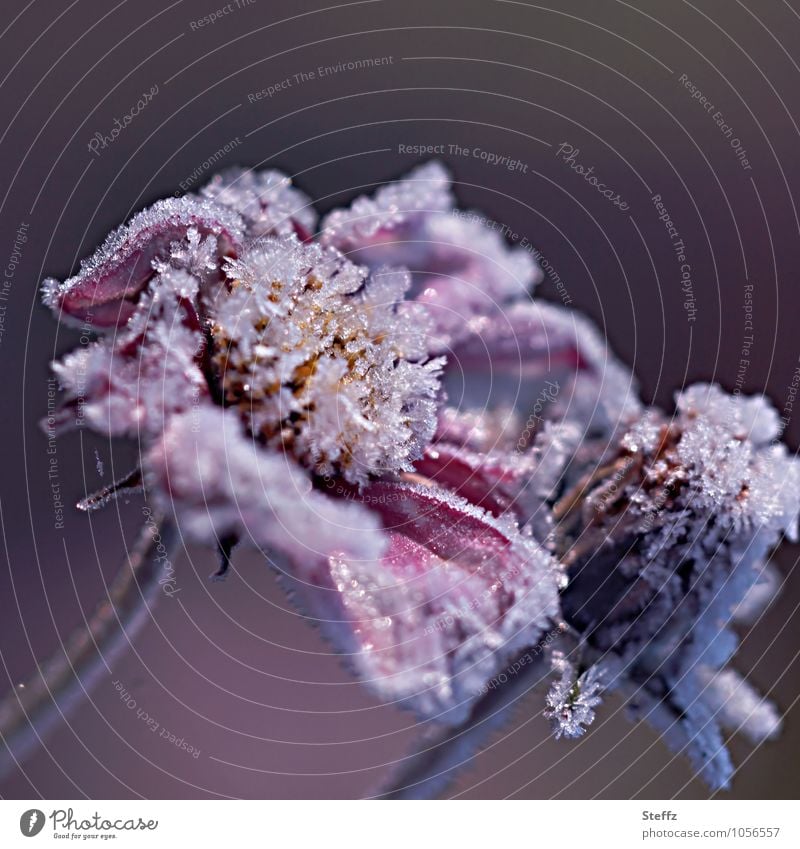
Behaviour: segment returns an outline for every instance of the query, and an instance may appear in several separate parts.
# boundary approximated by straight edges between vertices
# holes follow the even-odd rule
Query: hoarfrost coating
[[[227,170],[194,195],[159,202],[114,232],[72,279],[44,281],[44,300],[63,321],[90,324],[100,337],[53,364],[66,397],[60,412],[48,418],[52,431],[78,426],[141,440],[141,466],[116,489],[144,487],[155,507],[176,517],[185,538],[219,548],[224,569],[235,544],[256,546],[280,564],[280,580],[378,699],[408,706],[421,718],[458,728],[511,677],[554,678],[541,706],[557,737],[579,737],[591,724],[605,691],[616,690],[626,698],[631,715],[649,720],[713,788],[728,786],[734,772],[722,729],[741,730],[758,742],[777,734],[780,714],[728,665],[736,647],[735,623],[752,621],[780,585],[767,558],[782,536],[796,534],[800,470],[780,442],[778,416],[765,399],[727,396],[717,385],[698,385],[679,392],[673,416],[641,404],[635,380],[585,317],[531,297],[542,274],[530,251],[507,244],[497,227],[479,213],[457,214],[450,175],[433,161],[324,218],[319,227],[311,200],[278,171]],[[113,489],[83,503],[89,510],[114,496]]]

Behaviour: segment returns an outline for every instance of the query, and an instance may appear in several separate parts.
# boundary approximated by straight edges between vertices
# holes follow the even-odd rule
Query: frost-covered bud
[[[763,398],[731,398],[716,386],[697,385],[678,395],[676,415],[671,419],[652,410],[624,436],[618,449],[585,471],[556,505],[558,550],[569,569],[570,583],[561,600],[565,617],[597,655],[614,657],[620,664],[613,682],[628,694],[633,712],[655,724],[677,750],[687,749],[697,769],[714,788],[728,785],[732,769],[719,729],[735,701],[721,696],[721,680],[714,675],[734,653],[738,640],[730,627],[746,602],[746,614],[752,616],[756,596],[770,597],[753,591],[762,581],[766,555],[783,534],[794,537],[800,501],[800,466],[775,439],[778,427],[777,416]],[[770,737],[776,726],[774,710],[766,708],[743,723],[755,737]]]
[[[402,301],[410,283],[407,272],[386,269],[367,277],[367,270],[348,261],[336,249],[300,243],[295,236],[259,240],[225,268],[229,283],[210,306],[213,361],[222,385],[225,406],[238,408],[249,430],[268,446],[283,448],[312,470],[325,475],[339,474],[350,483],[364,484],[370,474],[410,470],[435,432],[439,381],[443,359],[427,359],[428,323],[423,307]]]

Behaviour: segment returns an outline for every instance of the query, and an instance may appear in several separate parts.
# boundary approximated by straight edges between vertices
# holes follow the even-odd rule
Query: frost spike
[[[130,494],[143,491],[143,483],[141,469],[137,467],[122,478],[94,492],[78,502],[76,507],[83,512],[93,512],[107,505],[111,500],[115,500],[122,494]]]

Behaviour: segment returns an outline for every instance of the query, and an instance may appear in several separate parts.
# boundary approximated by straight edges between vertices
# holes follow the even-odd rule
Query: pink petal
[[[361,197],[347,210],[335,210],[324,219],[320,239],[350,255],[353,260],[374,268],[383,264],[406,267],[414,273],[414,294],[428,309],[435,322],[433,350],[443,351],[469,334],[468,322],[476,317],[498,312],[504,303],[529,293],[542,275],[531,253],[519,246],[509,247],[498,226],[481,214],[455,210],[448,173],[439,162],[431,162],[414,170],[402,180],[381,187],[372,198]]]
[[[238,537],[242,543],[284,554],[299,562],[327,563],[327,556],[341,554],[370,562],[381,556],[385,540],[376,516],[360,505],[336,500],[312,489],[310,478],[288,455],[263,448],[244,432],[238,414],[206,403],[187,413],[173,417],[164,434],[147,455],[144,465],[148,490],[168,515],[175,515],[184,534],[190,539],[214,545],[225,537]]]
[[[276,170],[268,169],[257,171],[241,168],[230,168],[216,175],[202,190],[203,196],[240,214],[244,219],[248,236],[256,238],[268,235],[286,235],[293,233],[304,242],[310,239],[316,227],[317,216],[309,197],[292,186],[291,178]]]
[[[136,299],[153,275],[153,261],[167,256],[171,244],[184,238],[190,229],[195,229],[202,236],[218,236],[218,249],[221,256],[236,254],[241,244],[243,236],[241,218],[231,211],[207,201],[188,196],[183,198],[162,200],[136,215],[127,223],[111,233],[91,257],[83,261],[79,273],[62,283],[50,277],[43,284],[44,301],[62,318],[91,322],[96,327],[121,327],[134,312]]]
[[[96,431],[114,436],[153,436],[162,432],[169,416],[192,409],[209,396],[209,387],[202,367],[205,340],[193,302],[197,293],[197,280],[185,270],[171,269],[154,278],[147,292],[142,293],[135,315],[124,330],[81,346],[53,364],[53,370],[67,394],[63,409],[65,414],[45,423],[47,429],[56,432],[84,425]]]
[[[635,377],[612,353],[603,338],[589,321],[574,312],[541,302],[521,301],[500,312],[477,319],[470,324],[472,334],[454,348],[448,357],[447,386],[451,403],[463,408],[507,407],[512,405],[536,424],[545,419],[569,419],[583,422],[587,429],[596,424],[606,428],[631,420],[640,410]]]
[[[420,716],[455,723],[465,720],[474,701],[486,692],[486,685],[521,649],[536,646],[559,620],[558,590],[562,573],[554,560],[529,537],[521,535],[513,522],[496,518],[443,489],[400,483],[376,483],[356,499],[373,508],[382,518],[390,548],[377,563],[364,562],[345,555],[331,557],[327,563],[305,559],[294,562],[294,577],[286,582],[304,607],[315,616],[338,650],[348,652],[356,674],[383,699],[411,706]]]
[[[544,539],[552,529],[552,518],[549,503],[583,436],[583,431],[573,424],[548,422],[520,424],[516,417],[503,410],[499,416],[490,413],[462,415],[448,409],[440,418],[440,426],[435,439],[414,467],[418,473],[497,516],[510,512],[520,525],[531,529],[537,539]],[[517,429],[511,431],[509,424],[517,420]],[[470,420],[474,426],[468,430],[464,428]],[[459,423],[463,426],[461,430],[454,426]]]
[[[416,231],[432,212],[453,210],[454,198],[450,189],[450,175],[441,163],[433,161],[414,169],[403,179],[388,183],[378,189],[373,197],[361,196],[347,209],[337,209],[328,214],[322,223],[320,238],[325,244],[333,244],[345,253],[356,251],[364,252],[364,257],[368,257],[370,248],[384,248],[382,259],[377,259],[375,264],[406,265],[402,258],[409,249],[402,244],[404,238]]]
[[[499,451],[485,453],[473,452],[455,445],[439,442],[428,447],[424,455],[415,465],[417,472],[474,504],[498,516],[509,510],[522,510],[522,505],[519,501],[522,491],[531,480],[536,466],[533,455]]]

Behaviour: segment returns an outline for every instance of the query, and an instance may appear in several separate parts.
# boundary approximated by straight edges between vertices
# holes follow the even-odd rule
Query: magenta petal
[[[308,241],[316,228],[317,216],[309,197],[294,187],[289,177],[274,169],[256,170],[234,167],[217,174],[201,191],[203,196],[217,204],[233,210],[241,215],[244,221],[248,237],[257,238],[269,235],[283,235],[296,234],[301,241]]]
[[[523,506],[520,500],[522,491],[530,481],[535,470],[533,455],[498,451],[487,453],[472,452],[460,446],[440,442],[428,447],[423,457],[414,466],[419,473],[492,513],[498,516],[509,510],[517,511],[520,518],[524,513]]]
[[[531,252],[520,246],[512,246],[507,243],[498,225],[476,212],[463,212],[455,209],[448,173],[440,163],[434,161],[414,169],[405,178],[380,188],[373,197],[360,197],[349,209],[332,211],[322,222],[321,240],[342,250],[355,261],[373,268],[383,265],[407,267],[413,274],[413,296],[427,307],[434,324],[430,350],[442,353],[470,333],[469,322],[478,317],[500,311],[504,303],[528,294],[541,277],[541,272]]]
[[[441,489],[402,483],[376,483],[357,498],[381,515],[390,547],[378,562],[359,561],[345,555],[332,557],[327,563],[298,560],[289,587],[339,649],[348,653],[356,674],[384,700],[410,706],[419,716],[454,723],[462,721],[490,682],[522,648],[538,646],[550,631],[556,632],[559,615],[558,589],[562,573],[556,562],[529,537],[523,536],[512,521],[497,519],[464,500]]]
[[[111,233],[91,257],[83,261],[79,273],[62,283],[50,277],[43,284],[44,301],[61,317],[90,322],[97,327],[122,326],[134,312],[135,300],[153,275],[153,261],[167,256],[171,244],[184,238],[192,228],[202,236],[217,236],[219,255],[232,255],[238,251],[243,238],[241,218],[228,209],[194,197],[159,201],[136,215],[127,223]]]
[[[136,312],[125,328],[78,347],[53,364],[53,370],[66,394],[63,413],[45,424],[47,428],[56,431],[84,425],[98,432],[116,436],[152,437],[162,432],[169,418],[173,415],[194,408],[210,394],[203,367],[205,340],[193,302],[197,295],[198,281],[185,270],[171,268],[156,276],[139,299]]]
[[[415,168],[401,180],[385,184],[375,192],[374,197],[362,196],[356,199],[349,208],[332,210],[322,222],[320,237],[324,244],[332,244],[346,254],[355,254],[352,260],[373,266],[384,265],[409,265],[408,260],[421,249],[423,256],[427,250],[424,244],[418,246],[407,241],[424,228],[424,222],[434,213],[451,211],[455,202],[450,187],[451,177],[440,162],[432,161]]]
[[[567,468],[584,436],[583,428],[571,422],[537,421],[532,413],[524,423],[519,415],[509,410],[462,412],[446,407],[441,413],[435,439],[415,466],[417,472],[498,516],[508,512],[538,540],[546,540],[553,530],[552,501]]]
[[[280,553],[298,562],[325,563],[329,556],[342,554],[369,562],[380,557],[386,542],[376,516],[363,506],[333,498],[313,489],[309,475],[287,454],[262,447],[252,436],[247,435],[237,414],[202,401],[193,411],[172,417],[161,439],[149,450],[144,463],[146,485],[167,515],[175,515],[184,534],[192,540],[213,545],[228,536],[272,554]]]
[[[471,323],[472,333],[448,355],[447,384],[451,403],[478,408],[513,405],[536,426],[545,419],[579,419],[587,427],[597,422],[607,428],[632,419],[640,409],[635,378],[610,350],[602,336],[590,322],[574,312],[541,302],[521,301],[503,311],[480,318]]]

